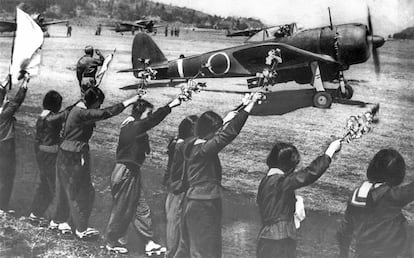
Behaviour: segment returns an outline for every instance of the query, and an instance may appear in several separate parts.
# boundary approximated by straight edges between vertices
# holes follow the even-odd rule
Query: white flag
[[[109,66],[109,65],[113,59],[113,57],[116,51],[116,48],[112,53],[106,56],[102,66],[99,71],[96,75],[96,82],[97,80],[96,86],[98,88],[102,81],[102,79],[106,71],[108,70]]]
[[[18,8],[16,8],[16,23],[17,25],[14,43],[12,61],[10,68],[10,73],[12,77],[13,84],[17,83],[17,79],[21,70],[25,70],[31,74],[31,76],[38,74],[41,60],[40,51],[41,47],[43,43],[43,32],[39,26],[29,15]]]

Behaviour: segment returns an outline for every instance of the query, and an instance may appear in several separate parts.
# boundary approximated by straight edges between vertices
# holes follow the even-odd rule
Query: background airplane
[[[250,29],[235,31],[231,32],[230,30],[227,30],[227,32],[226,36],[229,37],[237,37],[241,36],[246,37],[250,37],[263,30],[262,28],[256,28],[254,29]]]
[[[156,25],[154,20],[139,20],[132,22],[124,21],[116,23],[115,26],[110,25],[110,27],[113,27],[114,32],[119,32],[121,33],[130,31],[133,35],[136,31],[144,31],[150,33],[154,32],[157,28],[163,26],[161,25]]]
[[[135,77],[139,77],[139,71],[143,70],[141,59],[150,59],[152,63],[151,68],[157,71],[156,79],[168,79],[191,78],[195,76],[204,65],[202,77],[209,78],[236,77],[251,77],[261,72],[267,67],[265,60],[270,50],[280,48],[283,62],[278,65],[276,83],[294,81],[300,84],[311,84],[316,90],[312,98],[314,106],[322,108],[330,107],[333,95],[325,90],[324,83],[338,81],[339,86],[334,97],[349,99],[353,96],[353,89],[344,78],[343,71],[347,70],[352,65],[366,62],[372,53],[374,59],[375,71],[378,75],[380,68],[378,54],[376,49],[382,46],[385,41],[383,37],[374,35],[370,15],[368,9],[368,25],[356,23],[333,25],[299,31],[295,29],[295,24],[291,24],[283,29],[284,34],[273,34],[272,38],[254,42],[253,40],[246,44],[170,61],[168,61],[150,36],[141,33],[135,36],[132,48],[132,60],[133,68],[120,71],[121,72],[134,72]]]
[[[44,16],[41,14],[35,14],[37,15],[32,15],[35,22],[39,25],[43,32],[47,32],[48,30],[48,26],[56,24],[65,23],[69,22],[66,20],[45,20]],[[16,29],[16,22],[14,21],[0,21],[0,33],[7,32],[14,32]]]

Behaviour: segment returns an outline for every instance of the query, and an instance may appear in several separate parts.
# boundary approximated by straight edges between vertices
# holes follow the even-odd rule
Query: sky
[[[332,19],[334,24],[353,22],[367,23],[367,7],[369,5],[373,19],[374,31],[378,34],[386,34],[393,33],[410,26],[414,26],[414,1],[410,0],[308,0],[156,0],[156,1],[169,4],[196,9],[210,14],[214,14],[222,16],[238,16],[259,18],[267,25],[275,25],[294,22],[298,23],[298,27],[310,28],[329,24],[327,7],[331,7]]]

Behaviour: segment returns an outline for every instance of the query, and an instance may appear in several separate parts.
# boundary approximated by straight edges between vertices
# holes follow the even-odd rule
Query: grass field
[[[394,147],[404,156],[407,166],[407,180],[413,180],[414,124],[412,117],[414,110],[414,90],[412,86],[414,65],[414,43],[410,41],[389,41],[379,50],[381,62],[381,77],[376,78],[371,60],[363,64],[353,66],[345,74],[346,78],[352,80],[355,93],[353,99],[381,104],[380,115],[380,122],[372,133],[361,139],[344,145],[326,174],[316,183],[299,191],[304,198],[307,209],[330,212],[343,212],[348,195],[365,177],[365,171],[370,160],[377,151],[385,147]],[[302,156],[301,166],[306,166],[313,158],[322,153],[332,139],[343,134],[346,119],[351,115],[363,113],[366,109],[354,106],[333,103],[332,108],[324,110],[311,107],[301,109],[279,116],[251,116],[239,137],[220,154],[223,167],[223,185],[233,192],[246,194],[252,196],[257,190],[258,184],[266,169],[265,159],[275,141],[285,141],[293,143],[299,150]],[[100,37],[93,36],[94,27],[74,27],[72,38],[64,38],[65,28],[60,26],[51,27],[52,37],[46,39],[43,48],[43,60],[40,77],[32,78],[28,95],[17,117],[20,133],[24,137],[33,135],[36,118],[41,110],[41,99],[48,90],[55,89],[64,96],[64,105],[69,105],[78,99],[80,94],[74,70],[76,62],[83,53],[84,46],[90,44],[99,49],[105,54],[117,48],[116,56],[102,86],[106,96],[104,107],[116,103],[132,95],[133,91],[122,91],[117,88],[137,82],[131,74],[120,74],[115,71],[131,67],[130,51],[133,37],[129,34],[123,36],[107,31]],[[239,94],[203,92],[194,96],[194,100],[173,110],[166,120],[150,132],[152,152],[145,163],[154,170],[163,170],[167,162],[166,149],[169,138],[176,134],[178,124],[185,116],[211,110],[224,114],[235,106],[241,98]],[[224,33],[203,31],[182,30],[179,38],[173,38],[156,35],[154,39],[170,60],[176,58],[182,53],[187,56],[239,44],[241,40],[225,38]],[[116,117],[99,123],[91,142],[93,152],[105,154],[108,158],[106,163],[96,163],[94,180],[100,191],[108,195],[108,180],[116,147],[119,125],[128,114],[129,110]],[[245,79],[206,79],[208,89],[218,89],[246,91]],[[176,88],[157,88],[150,89],[147,98],[157,106],[163,105],[179,92]],[[6,75],[10,56],[11,38],[0,36],[0,76]],[[407,216],[414,222],[414,204],[406,209]],[[291,83],[278,86],[279,89],[306,87]],[[23,196],[22,190],[15,188],[14,198],[29,200]],[[34,162],[27,153],[19,158],[23,162]],[[23,207],[20,213],[24,214],[28,210]],[[17,171],[23,175],[27,175],[27,171]],[[161,189],[159,185],[153,189]]]

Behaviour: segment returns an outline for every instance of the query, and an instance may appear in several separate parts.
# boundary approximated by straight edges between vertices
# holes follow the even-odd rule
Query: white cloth
[[[297,195],[296,196],[296,200],[294,217],[294,221],[296,229],[297,229],[300,227],[300,223],[304,220],[306,216],[305,212],[304,201],[302,197]]]
[[[29,15],[18,8],[16,8],[16,24],[17,24],[15,37],[14,41],[12,61],[10,68],[10,73],[12,76],[12,82],[17,84],[19,75],[21,70],[25,70],[31,74],[31,76],[38,74],[41,60],[40,49],[43,43],[43,32],[39,26]]]
[[[123,127],[129,123],[135,121],[135,118],[131,116],[129,116],[121,123],[121,127]]]

